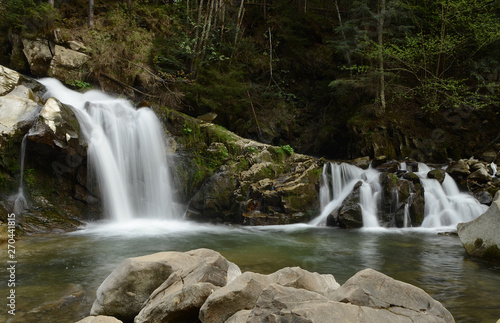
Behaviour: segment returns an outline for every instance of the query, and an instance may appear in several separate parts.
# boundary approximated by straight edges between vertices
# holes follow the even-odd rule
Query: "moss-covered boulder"
[[[182,193],[188,204],[187,217],[204,221],[238,223],[249,225],[281,224],[305,222],[319,212],[318,197],[322,161],[312,157],[294,153],[290,146],[273,146],[240,137],[220,126],[193,118],[173,110],[159,111],[167,129],[174,138],[177,146],[173,175],[175,187],[183,188]]]

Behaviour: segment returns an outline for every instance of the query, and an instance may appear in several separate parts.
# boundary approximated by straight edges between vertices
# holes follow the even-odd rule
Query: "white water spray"
[[[99,91],[89,91],[83,94],[68,89],[55,79],[44,79],[40,81],[47,89],[46,97],[54,97],[63,103],[72,106],[80,124],[84,136],[88,143],[89,179],[96,178],[101,193],[106,214],[112,219],[118,221],[125,221],[137,218],[154,218],[171,219],[176,217],[174,207],[167,163],[164,133],[160,122],[152,111],[147,108],[136,109],[126,100],[113,98]]]
[[[363,170],[355,166],[343,163],[342,164],[326,163],[323,169],[321,190],[320,195],[322,210],[321,214],[310,222],[311,225],[324,225],[329,215],[340,207],[345,198],[351,193],[356,183],[362,181],[360,189],[360,205],[362,212],[364,228],[376,228],[380,227],[377,215],[382,190],[379,180],[379,172],[373,169]],[[456,184],[450,176],[446,174],[442,185],[435,179],[427,178],[427,173],[432,169],[420,162],[418,175],[424,190],[425,207],[424,214],[424,219],[421,225],[422,228],[455,228],[458,223],[471,221],[486,211],[487,206],[481,204],[469,194],[460,192]],[[414,197],[412,192],[404,208],[403,227],[411,227],[410,210],[410,205]],[[399,204],[397,193],[394,197],[396,211]],[[403,163],[401,169],[406,169],[407,163]]]
[[[362,212],[364,227],[380,227],[377,219],[378,201],[380,197],[381,187],[378,180],[379,176],[377,171],[372,169],[364,170],[358,167],[344,163],[339,164],[333,163],[326,163],[323,168],[322,179],[322,184],[320,188],[320,202],[322,209],[321,214],[310,222],[310,224],[316,226],[325,224],[328,216],[341,206],[346,197],[351,193],[356,183],[362,181],[362,185],[360,189],[360,205]]]
[[[25,134],[22,140],[21,147],[20,170],[20,180],[19,185],[18,192],[14,197],[14,201],[13,212],[17,214],[24,212],[24,211],[27,207],[27,202],[24,193],[23,185],[24,175],[24,164],[26,148],[26,141],[28,134]]]
[[[471,221],[486,211],[487,206],[481,204],[469,194],[460,192],[454,180],[446,173],[445,178],[441,185],[437,179],[427,178],[427,173],[432,169],[424,164],[419,163],[419,171],[417,174],[424,189],[425,208],[424,215],[424,220],[421,226],[425,228],[440,227],[455,227],[458,223]]]

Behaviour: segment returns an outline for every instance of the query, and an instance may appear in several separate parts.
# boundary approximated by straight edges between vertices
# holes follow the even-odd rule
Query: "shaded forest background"
[[[500,1],[470,0],[333,0],[329,1],[309,0],[128,0],[124,1],[102,0],[10,0],[0,2],[0,63],[27,74],[31,73],[26,59],[16,53],[15,38],[46,39],[54,43],[81,42],[90,59],[80,79],[66,81],[69,86],[80,89],[102,86],[104,79],[112,80],[116,87],[113,91],[125,95],[139,104],[166,106],[196,117],[209,112],[218,114],[214,122],[242,136],[277,145],[289,145],[299,152],[328,158],[343,159],[363,156],[393,158],[411,157],[418,160],[442,162],[448,158],[456,159],[499,149],[500,61]]]

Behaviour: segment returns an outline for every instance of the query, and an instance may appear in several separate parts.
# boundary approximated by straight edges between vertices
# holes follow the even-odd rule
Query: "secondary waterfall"
[[[427,173],[432,169],[424,164],[419,163],[419,172],[416,174],[420,177],[420,181],[424,188],[425,206],[425,216],[421,226],[429,228],[431,227],[454,226],[462,222],[468,222],[474,219],[486,211],[487,207],[481,204],[474,198],[470,195],[466,193],[461,193],[453,179],[447,173],[442,184],[436,179],[427,178]]]
[[[321,225],[325,224],[329,215],[336,212],[342,205],[343,201],[350,195],[358,181],[362,182],[359,201],[362,213],[363,227],[373,228],[381,226],[378,217],[381,200],[382,189],[379,179],[380,172],[371,168],[365,170],[349,164],[326,163],[323,169],[320,193],[321,214],[310,222],[311,225]],[[471,221],[486,211],[487,206],[481,204],[469,194],[460,192],[454,181],[447,173],[442,184],[436,179],[427,178],[427,173],[432,169],[420,162],[417,174],[424,189],[424,199],[425,203],[424,218],[421,227],[427,228],[454,227],[459,223]],[[410,227],[409,209],[415,193],[410,193],[407,204],[403,205],[403,227]],[[392,199],[395,205],[399,205],[399,197],[394,190]],[[400,170],[406,170],[406,163],[400,165]]]
[[[373,169],[362,170],[361,168],[345,163],[338,164],[334,163],[326,163],[323,168],[320,192],[320,202],[322,211],[321,214],[310,222],[311,225],[320,225],[325,223],[328,215],[340,207],[342,203],[351,192],[358,181],[363,181],[360,190],[360,204],[362,211],[363,222],[365,227],[379,227],[380,225],[377,218],[378,204],[381,192],[381,187],[378,178],[379,172]]]
[[[44,79],[39,81],[48,88],[45,97],[54,97],[63,103],[72,106],[80,124],[84,136],[88,143],[89,180],[96,179],[107,216],[114,220],[121,221],[130,220],[134,218],[156,218],[171,219],[175,217],[166,154],[166,147],[163,128],[153,111],[148,108],[135,109],[127,100],[114,98],[99,91],[92,90],[82,94],[68,89],[55,79]]]

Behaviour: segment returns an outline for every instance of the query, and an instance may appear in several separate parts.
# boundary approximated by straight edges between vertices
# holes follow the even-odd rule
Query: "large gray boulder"
[[[238,271],[224,258],[217,252],[206,249],[198,249],[186,253],[178,252],[162,252],[145,256],[126,259],[106,278],[96,292],[96,299],[91,310],[91,315],[106,315],[113,316],[123,321],[129,322],[134,320],[152,294],[151,302],[162,303],[163,298],[159,294],[171,287],[169,291],[174,299],[176,295],[182,295],[183,277],[189,278],[188,282],[193,285],[185,294],[191,294],[197,291],[207,292],[207,285],[203,281],[213,282],[217,281],[219,285],[227,281],[227,269],[232,274],[238,275]],[[195,270],[206,265],[218,267],[226,271],[226,276],[222,277],[222,273],[218,270],[210,272]],[[174,273],[178,276],[168,281],[169,277]],[[177,307],[186,308],[188,304]],[[160,291],[153,293],[160,286]],[[174,303],[171,308],[176,308]],[[193,294],[193,298],[199,297]],[[197,281],[202,283],[197,285]],[[168,308],[167,312],[172,311]]]
[[[30,70],[34,75],[39,76],[45,76],[51,63],[53,57],[49,42],[48,40],[44,39],[22,39],[23,48],[23,52],[30,66]]]
[[[465,249],[470,256],[475,257],[482,258],[496,262],[500,262],[500,191],[498,191],[495,196],[491,205],[486,212],[474,220],[466,223],[461,223],[457,225],[458,234]]]
[[[119,320],[114,317],[110,316],[98,315],[100,316],[89,316],[83,319],[76,322],[77,323],[121,323],[123,322]]]
[[[370,322],[377,323],[382,322],[386,323],[389,322],[396,323],[411,322],[406,316],[395,313],[385,309],[380,309],[363,306],[358,306],[329,300],[325,297],[317,293],[301,289],[286,287],[276,284],[272,284],[262,292],[254,308],[250,313],[246,322],[251,323],[284,322],[299,322],[310,323],[315,322],[319,323],[324,322]],[[432,319],[424,322],[433,322]]]
[[[272,284],[276,284],[294,289],[308,290],[320,296],[328,295],[340,286],[335,280],[332,275],[321,275],[317,273],[312,273],[297,267],[291,268],[284,268],[270,275],[265,275],[249,272],[245,272],[231,283],[215,292],[207,298],[200,311],[200,320],[204,323],[222,323],[230,319],[235,322],[241,321],[247,312],[240,313],[240,311],[253,309],[262,292]]]
[[[50,67],[48,71],[48,75],[53,77],[67,82],[71,82],[82,79],[82,70],[87,61],[90,59],[90,56],[80,52],[57,45],[55,47],[54,55],[50,64]]]
[[[197,320],[199,313],[201,307],[209,295],[219,288],[226,285],[236,275],[241,274],[239,268],[216,252],[211,252],[202,249],[194,251],[191,255],[201,255],[200,252],[205,252],[206,257],[204,262],[194,267],[179,270],[175,272],[159,287],[152,293],[144,307],[141,311],[135,318],[134,323],[173,322],[193,322]]]
[[[352,277],[343,285],[333,293],[331,299],[340,302],[365,307],[369,307],[379,309],[384,309],[405,318],[406,321],[410,320],[413,322],[455,322],[449,311],[439,302],[435,300],[423,290],[417,287],[394,279],[372,269],[366,269],[359,272]]]

